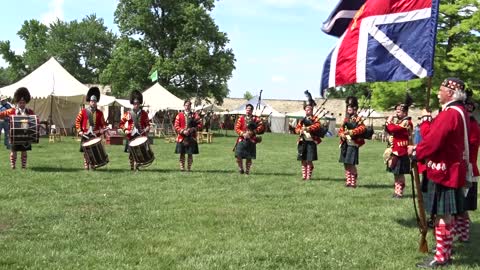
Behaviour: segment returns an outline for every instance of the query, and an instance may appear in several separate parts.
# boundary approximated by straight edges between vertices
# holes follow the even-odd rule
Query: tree
[[[34,70],[53,56],[75,77],[81,81],[87,83],[98,83],[100,72],[105,69],[109,61],[112,49],[116,39],[115,35],[104,26],[103,19],[99,19],[94,15],[89,15],[80,22],[75,21],[69,22],[65,22],[58,20],[48,26],[46,26],[36,20],[25,21],[18,33],[19,37],[25,42],[25,52],[21,55],[17,55],[11,50],[9,41],[0,41],[0,53],[9,65],[6,70],[9,83],[16,81]]]
[[[243,98],[247,100],[249,100],[253,98],[253,94],[249,91],[246,91],[244,94]]]
[[[229,41],[226,34],[220,31],[209,14],[214,8],[214,0],[179,0],[175,1],[143,0],[120,0],[115,13],[115,21],[118,25],[122,35],[132,38],[137,37],[148,50],[152,52],[156,59],[155,64],[151,67],[151,71],[158,70],[159,82],[173,93],[183,98],[189,98],[195,96],[202,98],[212,97],[220,104],[228,94],[227,81],[231,76],[234,66],[234,55],[231,49],[225,48]]]
[[[149,77],[149,75],[151,68],[155,62],[155,57],[149,51],[140,41],[131,39],[127,37],[122,37],[117,43],[112,55],[112,58],[106,69],[103,71],[100,77],[100,82],[103,84],[111,84],[112,94],[117,97],[128,97],[130,92],[134,90],[141,90],[145,89],[147,85],[151,84]]]

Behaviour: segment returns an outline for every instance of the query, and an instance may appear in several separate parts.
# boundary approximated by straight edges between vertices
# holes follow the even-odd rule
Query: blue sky
[[[212,15],[221,31],[226,32],[230,40],[229,46],[233,49],[236,59],[236,68],[229,83],[230,97],[243,97],[244,92],[249,91],[255,95],[263,88],[263,99],[275,98],[280,99],[304,99],[303,91],[308,88],[315,97],[319,96],[319,85],[323,63],[328,53],[335,44],[336,39],[328,36],[320,30],[322,23],[334,7],[338,0],[222,0],[217,2]],[[99,17],[103,18],[107,27],[117,33],[117,28],[113,21],[117,0],[24,0],[22,1],[3,1],[0,5],[2,13],[0,17],[0,40],[10,40],[13,49],[18,53],[22,53],[24,45],[16,34],[25,20],[37,19],[47,24],[57,18],[65,21],[80,20],[86,16],[94,13]],[[5,62],[0,57],[0,65],[5,67]]]

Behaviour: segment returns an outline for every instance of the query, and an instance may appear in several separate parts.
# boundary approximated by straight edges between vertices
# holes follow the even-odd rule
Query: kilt
[[[318,159],[317,154],[317,144],[313,141],[299,141],[297,148],[297,160],[300,160],[313,161]]]
[[[385,169],[389,172],[393,173],[394,175],[409,174],[411,170],[410,158],[408,156],[404,156],[398,157],[397,158],[396,156],[391,158],[397,159],[395,165],[391,168],[390,168],[387,163],[387,168]]]
[[[435,183],[432,181],[428,180],[427,187],[427,192],[423,193],[424,199],[424,203],[426,212],[432,215],[453,215],[462,213],[465,211],[464,208],[465,201],[463,193],[463,189],[460,188],[458,189],[446,187]]]
[[[177,142],[175,152],[177,154],[189,154],[187,155],[195,154],[199,154],[198,142],[192,139],[187,144],[183,142]]]
[[[359,164],[359,146],[349,145],[346,143],[342,143],[341,148],[339,162],[342,163],[346,164],[355,165]]]
[[[464,210],[467,211],[473,211],[477,209],[477,196],[478,184],[477,182],[473,182],[472,185],[468,191],[467,196],[465,199],[465,205]]]
[[[252,142],[249,140],[243,140],[239,142],[238,143],[236,147],[235,154],[236,159],[237,158],[246,159],[256,159],[256,144]]]
[[[13,145],[12,143],[11,147],[11,151],[28,151],[32,150],[32,147],[30,143],[22,145]]]

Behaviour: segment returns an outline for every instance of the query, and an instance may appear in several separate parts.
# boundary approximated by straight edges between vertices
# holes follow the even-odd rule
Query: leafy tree
[[[18,33],[19,37],[25,42],[25,52],[21,55],[17,55],[11,50],[9,41],[0,41],[0,53],[9,65],[7,69],[7,77],[10,83],[19,79],[35,69],[53,56],[75,77],[81,81],[87,83],[98,83],[101,70],[105,69],[109,61],[112,49],[116,39],[115,35],[104,26],[103,19],[99,19],[94,15],[89,15],[80,22],[75,21],[69,22],[65,22],[58,20],[48,26],[46,26],[36,20],[25,21]]]
[[[228,93],[227,82],[231,75],[234,68],[234,55],[231,49],[226,48],[228,41],[226,33],[220,32],[209,13],[214,7],[214,0],[181,0],[171,1],[149,0],[120,0],[115,13],[115,20],[122,34],[132,38],[138,38],[154,55],[156,59],[155,64],[151,67],[151,71],[158,70],[159,82],[173,93],[183,98],[196,96],[202,98],[212,97],[220,104]]]
[[[112,58],[106,69],[101,73],[100,82],[103,84],[110,84],[112,89],[112,94],[117,97],[128,97],[130,92],[134,90],[143,90],[147,85],[151,84],[149,77],[150,70],[155,62],[155,57],[140,41],[131,39],[127,37],[123,37],[118,41],[112,54]]]
[[[253,98],[253,94],[249,91],[246,91],[244,94],[243,98],[247,100],[249,100]]]

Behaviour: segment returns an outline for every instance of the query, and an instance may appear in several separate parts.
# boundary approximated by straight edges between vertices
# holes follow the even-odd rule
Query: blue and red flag
[[[327,88],[344,85],[363,82],[390,81],[399,81],[433,76],[433,64],[437,24],[439,0],[367,0],[363,6],[359,9],[341,37],[337,45],[328,56],[324,64],[321,83],[321,92],[322,96]]]
[[[338,37],[342,36],[345,31],[359,9],[362,7],[366,0],[340,0],[336,7],[331,13],[326,21],[323,23],[322,30],[324,32],[327,34]]]

